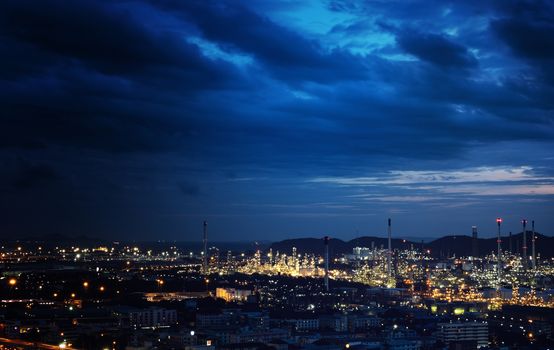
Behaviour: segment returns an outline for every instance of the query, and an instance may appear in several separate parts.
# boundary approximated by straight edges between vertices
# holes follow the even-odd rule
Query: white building
[[[488,325],[486,322],[478,321],[472,322],[442,323],[438,323],[438,339],[447,344],[459,341],[475,341],[477,345],[477,348],[488,346]]]
[[[152,327],[169,326],[177,323],[177,310],[154,307],[146,309],[140,309],[129,311],[128,315],[129,319],[129,324],[133,327]]]

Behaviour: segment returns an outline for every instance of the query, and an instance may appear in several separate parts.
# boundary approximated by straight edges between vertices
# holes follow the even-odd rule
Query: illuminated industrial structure
[[[478,237],[477,226],[472,226],[472,256],[476,259],[479,255],[478,241]]]
[[[325,235],[324,239],[325,253],[325,274],[324,278],[325,288],[326,291],[329,291],[329,237]]]
[[[520,252],[501,251],[497,255],[493,239],[485,256],[474,256],[474,251],[467,249],[466,255],[439,256],[424,245],[399,244],[393,249],[380,237],[381,244],[359,241],[342,255],[332,253],[334,240],[327,240],[325,250],[321,251],[321,242],[310,252],[303,251],[306,246],[294,245],[286,252],[269,247],[256,246],[255,251],[223,250],[198,248],[194,251],[170,244],[164,247],[102,243],[100,247],[79,247],[33,248],[23,245],[1,248],[2,262],[9,262],[11,268],[2,279],[4,295],[3,305],[9,309],[23,302],[29,315],[33,315],[34,307],[57,309],[73,315],[72,322],[56,320],[59,332],[54,333],[53,343],[65,341],[70,344],[76,340],[75,331],[88,332],[85,305],[93,303],[107,310],[104,319],[125,324],[127,328],[97,325],[103,334],[112,337],[105,345],[119,340],[120,329],[149,333],[171,332],[171,339],[178,339],[185,334],[195,344],[221,344],[227,341],[272,340],[275,335],[268,325],[287,328],[278,334],[292,344],[297,336],[311,336],[320,332],[340,332],[375,333],[387,340],[402,331],[410,337],[414,335],[411,323],[396,325],[403,321],[385,316],[390,307],[421,315],[438,330],[428,337],[439,339],[453,347],[463,344],[485,346],[486,332],[490,332],[489,346],[498,346],[494,327],[514,328],[529,343],[540,341],[541,332],[550,334],[551,326],[534,317],[501,318],[507,306],[549,313],[554,306],[553,286],[554,262],[550,256],[535,256],[535,250],[527,258],[532,261],[537,260],[532,270],[523,269],[524,260]],[[14,270],[19,260],[23,267],[31,262],[44,261],[45,257],[55,260],[56,264],[74,266],[76,261],[83,269],[82,273],[63,272],[64,278],[47,278],[44,271],[33,274]],[[37,327],[33,321],[17,325],[12,318],[9,322],[2,320],[6,330],[19,328],[12,336],[24,337]],[[187,315],[204,306],[207,310],[197,311],[195,324],[172,309],[161,310],[160,306],[166,303],[182,303]],[[111,309],[114,303],[125,303],[130,294],[141,295],[146,305]],[[160,337],[160,348],[183,348],[176,345],[168,345],[169,338]],[[339,348],[357,348],[353,339],[347,339]],[[495,326],[491,326],[491,317],[495,313],[500,319]],[[211,312],[216,305],[224,305],[225,311]],[[331,284],[328,290],[322,288],[325,276]],[[152,315],[151,303],[157,303],[157,316]],[[228,329],[216,338],[214,334],[222,327]],[[209,300],[215,296],[233,304]],[[41,299],[34,299],[35,292],[43,292]],[[272,319],[274,310],[280,315],[281,319]],[[204,274],[205,256],[209,262]],[[398,288],[391,288],[391,277]],[[330,314],[321,314],[325,306]],[[17,298],[11,296],[26,291]],[[172,332],[181,328],[182,334]],[[47,332],[41,327],[40,334]]]
[[[526,219],[522,219],[522,223],[523,243],[522,249],[523,255],[523,266],[526,271],[528,268],[528,263],[527,244],[527,238],[526,231],[527,233],[526,227],[527,221]]]
[[[203,257],[202,270],[204,274],[208,274],[208,257],[207,244],[208,240],[207,233],[207,221],[203,221]]]
[[[501,286],[502,272],[501,248],[501,228],[502,218],[497,218],[496,220],[498,229],[497,238],[497,286],[497,290],[499,290]]]
[[[536,221],[532,220],[532,269],[535,270],[536,268],[536,257],[535,242],[536,238],[535,233],[535,222]]]

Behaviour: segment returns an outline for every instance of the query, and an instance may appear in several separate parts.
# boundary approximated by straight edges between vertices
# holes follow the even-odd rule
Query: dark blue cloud
[[[13,183],[14,188],[21,190],[31,189],[35,187],[43,186],[47,186],[58,179],[58,176],[55,170],[50,166],[46,164],[27,164],[23,162],[20,165],[16,175],[14,176]]]
[[[2,57],[2,75],[6,79],[0,88],[5,117],[0,146],[39,147],[49,144],[99,149],[117,152],[162,150],[182,146],[188,133],[192,127],[187,119],[178,120],[172,116],[176,112],[164,106],[174,106],[172,99],[194,95],[198,91],[237,85],[236,70],[226,62],[213,62],[202,56],[198,47],[183,40],[182,36],[170,31],[154,30],[128,15],[135,9],[102,2],[83,2],[77,5],[54,1],[30,5],[23,2],[8,2],[2,4],[0,23],[5,40],[2,44],[13,49],[5,50],[10,53]]]
[[[214,3],[199,1],[154,1],[153,4],[171,12],[190,23],[194,24],[201,35],[207,39],[219,44],[228,50],[244,53],[254,56],[258,62],[266,68],[269,74],[289,82],[304,81],[330,82],[344,80],[361,80],[365,78],[365,72],[363,61],[349,53],[339,49],[327,51],[316,41],[307,39],[295,32],[273,22],[266,17],[253,12],[235,1],[225,1]]]
[[[472,68],[477,66],[477,60],[468,52],[467,48],[451,41],[442,35],[417,33],[411,32],[400,33],[397,40],[400,47],[409,53],[423,60],[442,67]]]
[[[512,50],[514,54],[528,61],[529,66],[540,71],[537,78],[546,81],[551,87],[554,86],[554,69],[551,67],[554,62],[554,27],[553,23],[554,19],[554,5],[550,2],[537,1],[529,3],[517,3],[513,6],[507,6],[504,10],[504,16],[491,22],[491,27],[495,34]]]
[[[525,58],[541,60],[544,59],[552,59],[554,56],[554,25],[550,22],[539,23],[526,21],[518,18],[512,19],[503,19],[495,21],[492,24],[495,31],[514,51],[517,54]]]
[[[421,216],[421,222],[458,210],[485,222],[485,215],[498,216],[486,203],[506,202],[501,209],[515,216],[521,211],[542,213],[540,219],[549,220],[542,210],[552,208],[551,186],[554,95],[552,5],[548,2],[407,2],[403,1],[306,3],[206,1],[86,1],[75,3],[52,0],[39,2],[5,1],[0,4],[0,101],[3,110],[0,124],[1,210],[9,215],[4,228],[20,235],[44,230],[147,238],[154,233],[184,239],[176,234],[194,231],[203,217],[210,217],[222,238],[228,229],[239,237],[253,237],[265,229],[274,237],[331,230],[344,233],[365,227],[375,230],[379,227],[365,214]],[[489,172],[490,168],[501,174],[524,171],[531,175],[502,183],[503,196],[494,178],[488,178],[483,188],[467,184],[455,186],[451,193],[438,184],[394,184],[389,181],[400,177],[393,171],[439,171],[443,176]],[[408,225],[404,228],[418,234],[425,229]],[[350,184],[361,177],[372,185]],[[37,220],[20,220],[29,215]]]
[[[34,46],[36,54],[43,52],[57,55],[66,61],[57,63],[74,64],[82,63],[102,72],[110,74],[142,74],[145,70],[168,69],[181,69],[189,72],[188,77],[193,78],[197,73],[202,79],[192,80],[203,84],[210,83],[205,76],[218,77],[222,72],[217,66],[209,64],[201,58],[197,48],[183,41],[179,35],[163,30],[157,31],[129,15],[134,9],[103,2],[86,1],[79,3],[66,3],[62,1],[49,1],[31,5],[24,2],[8,1],[3,4],[3,10],[0,18],[3,34],[19,42]]]

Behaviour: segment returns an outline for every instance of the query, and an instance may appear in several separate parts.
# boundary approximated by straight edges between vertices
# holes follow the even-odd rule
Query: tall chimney
[[[202,264],[203,273],[206,274],[208,273],[208,264],[207,239],[208,241],[207,234],[207,221],[204,221],[203,224],[203,266]]]
[[[510,230],[509,235],[509,251],[511,255],[513,253],[512,238],[512,233]]]
[[[325,235],[324,239],[325,253],[325,275],[324,279],[325,289],[327,291],[329,291],[329,237]]]
[[[478,246],[478,239],[477,226],[472,226],[472,255],[474,259],[478,257],[479,253]]]
[[[389,217],[388,222],[388,244],[387,263],[387,270],[389,278],[389,280],[392,279],[392,256],[391,237],[391,220]]]
[[[531,261],[533,264],[533,269],[536,269],[537,267],[537,257],[535,249],[535,220],[532,220],[531,223],[531,234],[533,235],[531,239],[531,253],[533,256],[532,260]]]
[[[523,244],[522,248],[523,252],[523,266],[524,270],[527,270],[528,269],[528,265],[527,246],[527,242],[526,227],[527,221],[526,219],[522,219],[523,237]]]
[[[497,218],[496,220],[498,228],[497,241],[497,251],[498,249],[497,256],[497,279],[498,277],[497,285],[497,289],[499,290],[501,286],[502,265],[501,260],[501,226],[502,220],[501,218]]]

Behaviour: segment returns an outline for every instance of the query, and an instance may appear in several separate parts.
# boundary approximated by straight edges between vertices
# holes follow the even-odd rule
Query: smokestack
[[[329,237],[325,235],[324,239],[325,251],[325,278],[324,276],[325,290],[329,292]]]
[[[537,268],[537,257],[535,249],[535,220],[532,220],[531,223],[531,234],[533,235],[531,239],[531,253],[533,256],[532,260],[531,261],[533,264],[533,270]]]
[[[472,254],[473,258],[474,258],[478,257],[479,253],[478,248],[478,239],[477,226],[472,226]]]
[[[512,253],[513,253],[512,238],[512,233],[510,230],[509,235],[509,252]]]
[[[527,249],[526,228],[527,220],[525,219],[522,220],[523,234],[523,244],[522,248],[523,254],[523,266],[524,270],[527,270],[528,268],[528,262]]]
[[[392,277],[392,256],[391,237],[391,220],[389,217],[388,222],[388,245],[387,264],[387,270],[389,278],[390,280]]]
[[[207,244],[207,221],[204,221],[203,224],[203,263],[202,267],[203,269],[203,273],[206,274],[208,273],[208,269]]]
[[[502,262],[501,264],[501,226],[502,220],[501,218],[497,218],[496,220],[498,228],[497,241],[498,256],[497,257],[497,276],[498,280],[497,285],[497,289],[499,290],[501,286]]]

